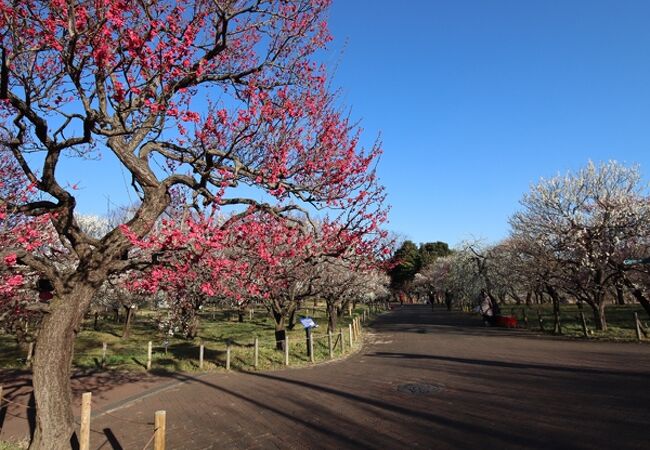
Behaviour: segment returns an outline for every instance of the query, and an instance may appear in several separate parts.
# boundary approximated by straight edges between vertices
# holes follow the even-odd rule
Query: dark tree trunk
[[[72,399],[70,379],[75,340],[84,314],[88,307],[96,289],[77,280],[74,288],[55,297],[51,304],[51,312],[44,317],[36,344],[33,366],[33,386],[37,409],[35,433],[29,450],[66,450],[70,449],[75,427],[72,409]]]
[[[98,326],[98,316],[99,316],[98,312],[95,312],[94,315],[94,321],[93,328],[96,332],[97,331],[99,327]]]
[[[113,308],[114,314],[114,321],[115,323],[119,323],[120,321],[119,308]]]
[[[447,290],[446,290],[444,296],[445,294],[445,303],[448,311],[450,311],[452,310],[453,302],[453,294],[451,291]]]
[[[239,310],[238,313],[238,321],[239,323],[243,323],[244,322],[244,318],[245,312],[243,310]]]
[[[280,311],[273,310],[272,313],[275,323],[275,330],[276,350],[284,350],[285,341],[286,337],[285,320],[285,315]]]
[[[606,304],[602,301],[600,302],[596,302],[590,301],[589,304],[592,309],[594,317],[594,321],[597,329],[601,331],[607,331],[607,323],[605,311]]]
[[[296,319],[297,307],[290,312],[287,328],[287,329],[291,331],[292,330],[295,328],[297,322]]]
[[[625,298],[624,291],[622,283],[617,283],[615,284],[616,296],[617,304],[620,305],[625,305]]]
[[[337,325],[337,321],[338,317],[337,310],[335,302],[329,301],[328,299],[327,304],[328,327],[328,332],[335,333]]]
[[[128,339],[130,335],[130,331],[133,313],[133,308],[129,307],[131,306],[124,306],[125,310],[125,317],[126,317],[124,326],[123,330],[122,339]]]
[[[556,290],[553,286],[547,285],[547,292],[552,299],[554,318],[554,334],[562,334],[561,328],[560,317],[560,298]]]

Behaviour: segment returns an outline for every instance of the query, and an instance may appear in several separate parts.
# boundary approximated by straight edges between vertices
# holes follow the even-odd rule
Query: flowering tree
[[[362,301],[368,302],[380,297],[387,297],[389,280],[382,269],[382,260],[376,260],[370,255],[358,255],[342,255],[336,258],[328,257],[321,258],[314,267],[316,276],[315,289],[319,297],[325,299],[328,319],[328,331],[335,333],[338,321],[343,315],[350,304]]]
[[[642,183],[638,168],[624,166],[613,161],[597,166],[590,162],[587,167],[575,173],[540,181],[522,200],[523,210],[512,217],[511,222],[514,237],[521,242],[527,242],[534,262],[555,274],[552,278],[545,276],[543,282],[549,295],[557,302],[558,290],[562,290],[591,306],[597,326],[602,330],[607,330],[605,309],[608,291],[619,279],[629,280],[623,263],[624,259],[635,255],[649,236],[650,206],[645,187]]]
[[[206,205],[243,205],[240,215],[262,211],[279,217],[299,210],[305,203],[320,208],[346,208],[365,198],[376,181],[370,169],[378,150],[358,151],[356,131],[334,106],[334,99],[327,91],[324,70],[313,63],[312,54],[330,39],[323,18],[328,0],[154,1],[131,2],[122,0],[27,0],[19,2],[0,2],[0,44],[2,48],[0,87],[1,147],[10,153],[23,174],[18,179],[43,195],[37,198],[3,197],[2,206],[33,221],[48,221],[74,265],[59,266],[20,245],[3,245],[2,258],[11,265],[26,265],[53,285],[54,296],[43,319],[33,366],[33,381],[38,412],[32,449],[66,449],[74,429],[69,380],[75,335],[95,293],[108,277],[134,267],[128,251],[150,232],[161,215],[170,206],[175,188],[197,208]],[[75,188],[60,181],[60,162],[70,157],[91,157],[111,152],[131,176],[141,202],[128,221],[98,239],[84,232],[75,216]],[[274,200],[262,203],[235,190],[238,185],[255,186]],[[30,226],[21,231],[24,239],[37,226]]]

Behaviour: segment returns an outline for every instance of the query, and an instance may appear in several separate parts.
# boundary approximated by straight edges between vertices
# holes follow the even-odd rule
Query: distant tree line
[[[647,184],[643,181],[638,167],[611,162],[598,165],[591,163],[577,171],[542,180],[522,197],[520,210],[510,218],[511,231],[506,239],[494,245],[486,245],[476,242],[463,243],[456,251],[432,259],[431,263],[423,263],[417,248],[406,243],[394,255],[403,262],[395,266],[392,279],[395,285],[401,280],[408,280],[406,287],[414,293],[461,305],[472,305],[481,289],[485,289],[498,304],[507,303],[519,304],[550,303],[557,313],[563,303],[582,303],[591,309],[597,329],[607,330],[605,308],[607,304],[638,302],[650,316],[650,265],[640,262],[650,255],[650,198]]]

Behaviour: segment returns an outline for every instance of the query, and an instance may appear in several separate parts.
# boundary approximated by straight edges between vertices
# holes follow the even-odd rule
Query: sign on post
[[[628,265],[645,264],[650,264],[650,257],[646,257],[648,258],[632,259],[625,259],[623,262],[624,265]]]
[[[304,317],[299,320],[305,329],[319,327],[311,317]]]

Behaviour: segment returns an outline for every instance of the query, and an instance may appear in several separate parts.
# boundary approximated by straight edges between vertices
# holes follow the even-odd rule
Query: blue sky
[[[650,170],[650,1],[471,1],[465,0],[443,1],[335,0],[330,16],[330,28],[336,39],[330,46],[329,63],[337,66],[334,84],[342,89],[342,101],[351,107],[354,118],[361,118],[367,144],[381,132],[384,152],[379,174],[387,187],[392,208],[390,228],[417,242],[441,240],[453,244],[472,237],[495,241],[507,236],[509,216],[518,209],[518,200],[539,177],[548,177],[584,166],[588,160],[639,163],[647,180]]]
[[[335,73],[333,87],[340,88],[342,104],[350,106],[353,118],[361,120],[367,146],[381,133],[384,151],[379,171],[392,205],[389,229],[417,242],[442,240],[454,245],[464,239],[481,238],[494,243],[508,234],[507,220],[517,209],[519,198],[539,179],[583,167],[588,160],[639,163],[647,180],[650,172],[650,1],[590,1],[415,0],[400,2],[385,0],[334,0],[329,22],[335,38],[324,58]],[[130,179],[111,155],[105,154],[100,162],[63,161],[61,183],[80,183],[79,208],[81,213],[104,214],[109,209],[136,200],[127,196]]]

